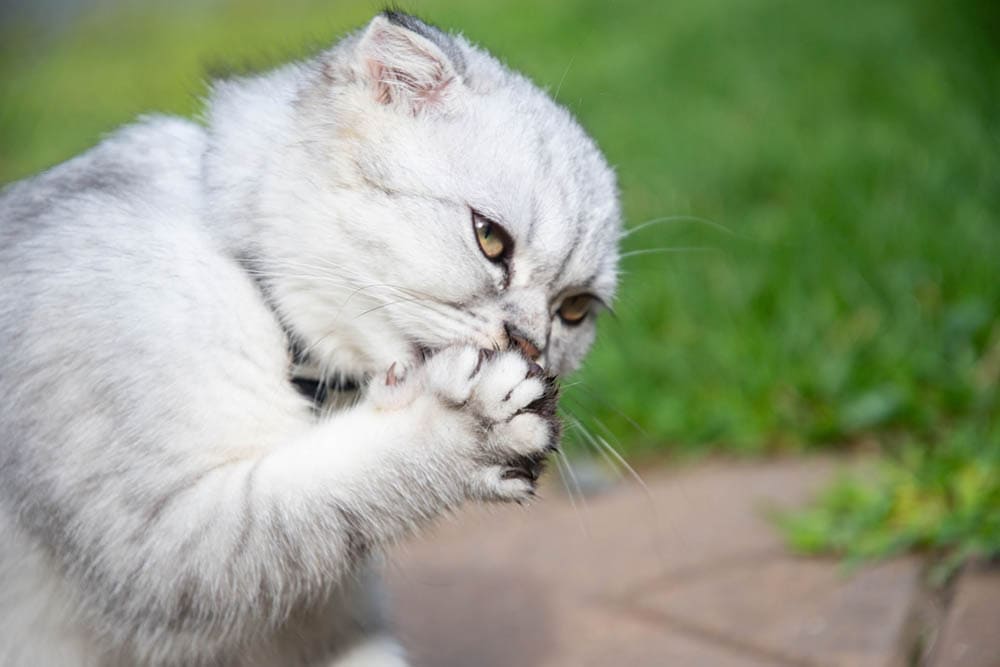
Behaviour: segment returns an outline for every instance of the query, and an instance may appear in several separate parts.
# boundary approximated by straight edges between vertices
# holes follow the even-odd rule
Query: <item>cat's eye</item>
[[[499,262],[510,254],[513,244],[511,237],[499,224],[476,211],[472,211],[472,220],[477,241],[481,250],[486,257],[492,261]]]
[[[581,323],[589,313],[593,304],[594,298],[588,294],[579,294],[565,299],[558,309],[558,313],[563,322],[570,325],[576,325]]]

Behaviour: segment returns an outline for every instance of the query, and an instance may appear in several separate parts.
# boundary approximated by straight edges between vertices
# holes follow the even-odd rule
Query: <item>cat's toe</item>
[[[561,431],[561,422],[554,416],[543,416],[533,413],[523,412],[514,416],[508,421],[493,428],[491,436],[493,448],[498,451],[510,452],[514,457],[540,454],[544,455],[557,449]]]
[[[516,415],[508,421],[497,425],[491,430],[488,447],[490,452],[486,468],[493,482],[493,486],[503,490],[495,493],[499,500],[521,500],[533,494],[539,478],[545,472],[548,457],[558,448],[561,425],[556,417],[543,417],[534,413],[524,412]]]
[[[427,389],[439,396],[448,403],[455,405],[462,405],[468,401],[475,385],[477,377],[484,363],[481,351],[473,346],[457,346],[441,350],[428,359],[423,371]]]
[[[480,500],[490,502],[511,502],[524,503],[535,497],[538,477],[541,473],[540,469],[534,471],[526,467],[514,467],[507,465],[495,465],[483,469],[470,482],[470,496]]]
[[[546,396],[554,395],[555,382],[545,377],[537,365],[529,361],[517,352],[510,351],[500,353],[486,364],[482,370],[474,391],[474,399],[475,409],[479,411],[487,422],[500,423],[509,421],[515,416],[525,411],[536,412],[541,409],[548,410]]]
[[[547,452],[536,452],[535,454],[519,456],[507,462],[505,468],[501,474],[501,478],[507,480],[518,479],[526,481],[534,485],[545,470],[547,463]]]

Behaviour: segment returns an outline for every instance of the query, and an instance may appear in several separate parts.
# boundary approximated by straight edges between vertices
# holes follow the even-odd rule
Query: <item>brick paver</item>
[[[830,477],[836,466],[827,459],[754,463],[713,463],[645,475],[648,492],[625,483],[574,508],[565,495],[550,490],[547,499],[529,508],[475,509],[465,512],[420,541],[407,545],[394,556],[389,580],[399,632],[418,667],[495,667],[514,665],[549,667],[612,666],[749,667],[763,665],[787,666],[878,667],[903,664],[901,641],[908,610],[918,590],[919,563],[901,560],[863,569],[848,577],[836,561],[791,558],[761,510],[801,504]]]

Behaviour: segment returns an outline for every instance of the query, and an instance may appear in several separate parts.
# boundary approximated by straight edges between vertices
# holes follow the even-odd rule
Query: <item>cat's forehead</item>
[[[544,282],[557,289],[575,287],[590,289],[609,299],[613,289],[620,218],[615,177],[598,148],[569,112],[555,103],[529,80],[506,70],[490,57],[478,58],[475,52],[468,52],[470,88],[457,111],[443,116],[403,118],[387,113],[360,119],[366,141],[360,157],[368,176],[386,191],[417,195],[474,209],[502,225],[514,238],[519,277]]]
[[[615,256],[619,221],[617,193],[614,175],[595,145],[570,115],[547,99],[530,103],[520,100],[491,100],[488,96],[464,121],[469,124],[458,131],[467,141],[447,142],[452,148],[451,162],[455,165],[456,182],[473,200],[469,204],[485,208],[510,230],[521,245],[522,254],[534,260],[539,280],[576,283],[597,281],[599,259]]]

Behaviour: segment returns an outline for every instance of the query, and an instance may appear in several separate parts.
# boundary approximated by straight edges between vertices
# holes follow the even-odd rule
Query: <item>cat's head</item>
[[[388,12],[300,69],[284,144],[276,149],[264,180],[257,213],[263,222],[260,259],[278,310],[312,356],[349,374],[371,373],[424,352],[457,343],[502,348],[516,343],[555,375],[576,369],[595,336],[595,318],[612,300],[616,282],[620,214],[615,176],[596,146],[567,111],[528,81],[461,37],[448,35],[409,16]]]

